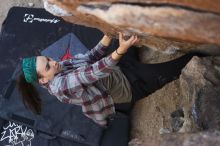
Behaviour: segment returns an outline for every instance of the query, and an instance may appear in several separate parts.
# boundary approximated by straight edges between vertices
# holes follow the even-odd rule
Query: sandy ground
[[[169,128],[171,127],[170,122],[170,113],[171,113],[180,107],[181,103],[180,91],[179,84],[179,80],[176,80],[172,82],[165,85],[164,87],[150,95],[149,96],[142,99],[136,103],[134,108],[132,112],[132,127],[131,138],[138,138],[142,140],[146,138],[160,136],[159,132],[160,128]]]
[[[143,139],[147,137],[151,137],[158,136],[160,132],[158,132],[161,127],[167,127],[169,126],[168,122],[170,114],[170,112],[174,111],[179,105],[179,90],[178,86],[179,84],[178,79],[177,81],[170,83],[160,90],[138,102],[136,104],[133,110],[132,115],[132,125],[131,138],[138,138]],[[42,0],[1,0],[0,11],[0,23],[2,24],[7,15],[8,10],[12,7],[14,6],[25,7],[34,7],[38,8],[43,6]],[[148,51],[145,50],[141,60],[144,62],[157,62],[164,61],[175,58],[171,56],[169,57],[160,56],[158,53],[156,58],[154,53],[150,55]]]

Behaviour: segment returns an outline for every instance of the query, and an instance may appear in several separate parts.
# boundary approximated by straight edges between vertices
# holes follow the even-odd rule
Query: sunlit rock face
[[[185,52],[192,51],[200,51],[216,55],[220,54],[220,26],[219,28],[220,20],[220,1],[216,0],[198,0],[194,1],[180,0],[107,0],[103,1],[97,0],[45,0],[45,8],[50,12],[56,15],[62,16],[67,21],[74,23],[97,28],[106,33],[111,34],[117,38],[117,31],[121,31],[128,35],[134,34],[138,34],[141,39],[140,44],[148,47],[152,49],[161,51],[170,54],[180,50]],[[61,8],[63,10],[62,14]]]

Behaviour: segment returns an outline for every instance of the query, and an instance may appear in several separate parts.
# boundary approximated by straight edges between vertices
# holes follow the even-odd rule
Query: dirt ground
[[[137,102],[133,110],[132,115],[132,125],[131,138],[139,138],[143,140],[147,137],[158,136],[159,134],[159,129],[163,127],[169,127],[168,121],[170,116],[170,113],[176,109],[180,104],[179,82],[177,81],[171,83],[166,85],[165,87],[160,90],[157,91],[151,95]],[[7,15],[8,10],[12,7],[14,6],[25,7],[33,7],[38,8],[43,6],[42,0],[8,0],[2,1],[4,0],[1,1],[0,10],[0,23],[2,24]],[[143,62],[157,62],[164,61],[175,57],[172,56],[164,57],[164,55],[156,55],[157,57],[156,58],[154,53],[150,55],[148,51],[143,51],[143,48],[141,52],[145,52],[142,57],[141,56]],[[144,56],[148,56],[149,57],[144,57]],[[1,29],[1,24],[0,27]]]
[[[180,107],[181,103],[180,91],[179,84],[179,80],[176,80],[164,86],[164,87],[145,98],[137,102],[132,112],[132,124],[131,139],[136,138],[143,140],[146,138],[158,136],[160,135],[159,132],[160,128],[170,128],[170,113],[174,111]]]

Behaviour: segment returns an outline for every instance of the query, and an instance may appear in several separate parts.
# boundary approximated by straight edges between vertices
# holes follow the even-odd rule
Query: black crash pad
[[[36,116],[24,107],[19,94],[15,86],[15,81],[21,69],[19,61],[24,57],[42,54],[46,55],[53,48],[58,41],[62,42],[63,49],[58,56],[56,53],[51,56],[57,56],[59,60],[66,52],[66,48],[73,48],[78,49],[83,52],[94,47],[103,35],[102,33],[96,29],[76,25],[65,22],[60,18],[52,15],[43,9],[14,7],[10,9],[8,15],[3,24],[0,37],[0,86],[0,117],[4,122],[0,123],[0,134],[1,132],[0,144],[8,144],[6,139],[4,137],[7,132],[3,132],[8,128],[14,128],[13,126],[7,126],[11,122],[15,122],[15,127],[19,124],[25,129],[31,129],[29,135],[35,137],[31,139],[32,145],[40,145],[45,146],[50,145],[57,146],[68,145],[77,146],[85,146],[89,145],[94,146],[108,146],[112,145],[117,146],[126,146],[128,142],[129,128],[128,116],[117,112],[116,116],[111,118],[109,127],[105,130],[83,115],[79,106],[63,104],[58,101],[55,97],[50,95],[43,89],[35,85],[41,94],[41,99],[43,100],[44,104],[42,115]],[[67,43],[72,41],[60,41],[61,39],[66,40],[65,37],[70,38],[71,33],[81,42],[81,46],[73,46]],[[116,47],[113,43],[110,48],[110,49]],[[25,137],[17,136],[21,140]],[[30,137],[26,142],[30,142]],[[70,53],[73,53],[78,51],[76,50]],[[85,48],[80,50],[79,47],[81,48]]]

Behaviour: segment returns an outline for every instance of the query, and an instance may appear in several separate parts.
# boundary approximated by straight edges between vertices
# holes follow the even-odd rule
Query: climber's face
[[[39,83],[44,84],[48,83],[49,81],[53,79],[55,75],[62,71],[62,66],[57,62],[51,58],[44,56],[38,56],[36,62],[36,68],[37,72],[39,75]]]

